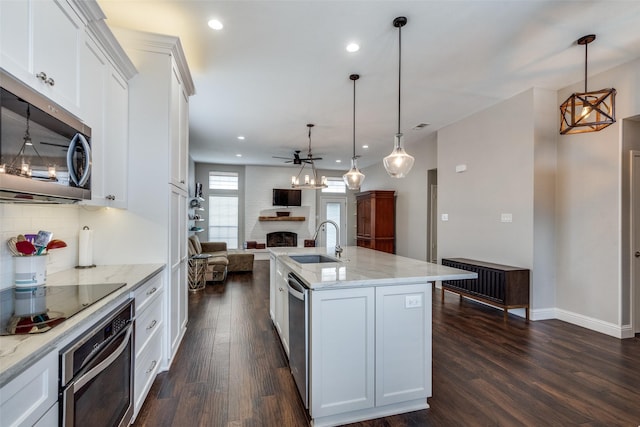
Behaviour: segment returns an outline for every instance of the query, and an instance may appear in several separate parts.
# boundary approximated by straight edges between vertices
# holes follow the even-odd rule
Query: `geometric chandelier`
[[[573,93],[560,107],[561,123],[560,130],[560,134],[572,134],[599,131],[607,127],[616,122],[615,117],[615,100],[616,90],[612,88],[603,89],[596,91],[589,92],[587,89],[587,45],[595,40],[596,36],[592,34],[584,36],[577,40],[577,45],[585,45],[585,89],[583,93]]]

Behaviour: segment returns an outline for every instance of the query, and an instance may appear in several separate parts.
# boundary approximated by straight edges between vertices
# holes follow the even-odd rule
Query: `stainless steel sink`
[[[310,254],[308,255],[290,255],[290,258],[295,261],[302,264],[311,264],[326,263],[330,263],[339,262],[339,260],[335,258],[324,255],[318,254]]]

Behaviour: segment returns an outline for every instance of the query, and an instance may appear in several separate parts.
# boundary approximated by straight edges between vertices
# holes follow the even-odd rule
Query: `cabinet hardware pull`
[[[157,323],[158,322],[154,319],[152,322],[146,329],[149,330],[155,327]]]
[[[150,295],[156,292],[157,290],[157,288],[155,287],[153,288],[146,293],[146,295]]]
[[[151,364],[151,367],[144,373],[148,374],[151,373],[154,369],[157,363],[156,359],[155,361],[154,359]]]
[[[42,72],[40,72],[36,74],[36,78],[37,78],[43,81],[44,82],[46,82],[47,78],[47,77],[46,73]]]
[[[115,200],[116,196],[115,198],[115,195],[107,195],[105,198],[108,200],[112,201]]]
[[[50,78],[47,78],[44,82],[50,86],[54,86],[55,84],[55,83],[54,79],[49,77]]]
[[[638,258],[640,257],[640,251],[636,251],[635,253],[635,257]]]

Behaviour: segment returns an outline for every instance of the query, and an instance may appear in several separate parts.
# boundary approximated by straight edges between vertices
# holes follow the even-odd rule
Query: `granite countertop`
[[[101,315],[105,314],[119,303],[127,299],[132,291],[144,283],[153,276],[164,269],[164,264],[134,264],[124,265],[99,266],[91,269],[71,269],[47,275],[47,286],[84,285],[97,285],[109,283],[127,283],[124,287],[119,289],[45,333],[28,335],[0,336],[0,388],[56,347],[99,320]]]
[[[330,289],[365,286],[383,286],[397,284],[405,284],[431,282],[442,280],[473,279],[478,277],[476,273],[378,251],[355,246],[343,247],[342,257],[336,262],[313,264],[302,264],[293,260],[289,255],[300,254],[308,255],[315,254],[320,254],[335,258],[334,252],[325,248],[312,248],[282,247],[270,248],[270,252],[276,256],[313,290]]]

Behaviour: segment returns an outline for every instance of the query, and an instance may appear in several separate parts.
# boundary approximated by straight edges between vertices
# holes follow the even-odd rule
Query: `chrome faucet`
[[[323,220],[319,225],[313,237],[313,240],[316,241],[317,237],[322,226],[328,223],[332,224],[335,227],[336,231],[336,241],[337,243],[335,247],[335,256],[339,258],[340,258],[343,251],[343,250],[340,245],[340,234],[339,227],[337,223],[331,220]]]

